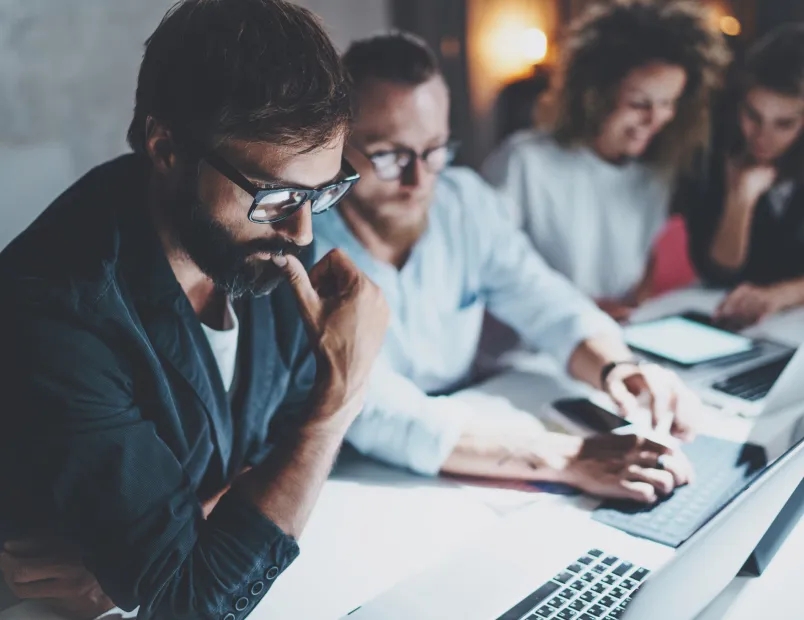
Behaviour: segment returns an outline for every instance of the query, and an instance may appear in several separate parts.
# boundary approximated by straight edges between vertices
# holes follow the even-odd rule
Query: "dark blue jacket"
[[[202,518],[200,502],[225,487],[244,467],[262,462],[283,437],[291,437],[314,381],[315,367],[292,293],[285,283],[267,297],[244,300],[236,307],[241,325],[237,389],[228,396],[203,329],[172,271],[145,213],[147,162],[131,154],[94,169],[69,189],[25,232],[0,254],[0,382],[6,410],[0,419],[0,531],[8,538],[50,531],[76,542],[105,592],[124,610],[140,606],[140,618],[243,619],[298,553],[297,543],[235,492],[225,495],[207,521]]]

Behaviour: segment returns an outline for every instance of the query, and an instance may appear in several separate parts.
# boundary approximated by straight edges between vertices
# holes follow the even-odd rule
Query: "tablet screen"
[[[704,325],[681,317],[670,317],[654,321],[629,326],[625,328],[626,342],[633,348],[680,364],[689,366],[751,351],[754,346],[753,341],[749,338]]]

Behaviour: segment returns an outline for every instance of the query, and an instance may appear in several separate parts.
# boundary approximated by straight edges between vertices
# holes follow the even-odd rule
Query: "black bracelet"
[[[601,389],[605,390],[608,377],[615,368],[622,365],[632,365],[636,367],[640,366],[641,362],[638,360],[624,360],[620,361],[615,361],[607,363],[601,370],[600,377],[600,383]]]

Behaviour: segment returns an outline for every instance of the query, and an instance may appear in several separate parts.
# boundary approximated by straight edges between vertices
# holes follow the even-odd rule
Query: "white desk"
[[[425,479],[347,454],[328,481],[301,542],[302,554],[278,580],[249,619],[336,620],[412,573],[431,564],[509,512],[531,502],[584,502],[551,495],[492,489],[468,488],[453,481]],[[768,610],[773,609],[773,617],[795,618],[802,599],[799,574],[804,552],[804,522],[795,529],[761,579],[737,578],[711,605],[698,620],[738,620],[768,617]],[[550,372],[553,367],[542,358],[523,355],[518,365],[522,371],[498,378],[478,393],[467,395],[480,398],[505,394],[514,406],[527,410],[540,407],[531,395],[519,389],[524,375],[539,391],[539,400],[547,402],[578,387],[567,380],[541,382],[533,373]],[[719,296],[699,291],[684,291],[652,303],[640,311],[640,319],[692,308],[711,312]],[[804,310],[772,319],[752,332],[796,345],[804,341]],[[0,620],[46,620],[34,605],[27,604],[0,614]]]

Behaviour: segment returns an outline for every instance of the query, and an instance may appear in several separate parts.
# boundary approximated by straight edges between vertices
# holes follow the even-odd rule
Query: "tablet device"
[[[752,354],[757,344],[750,338],[721,329],[686,316],[673,316],[651,321],[629,325],[624,329],[625,339],[629,346],[636,350],[654,357],[685,367],[689,367],[726,358]]]

